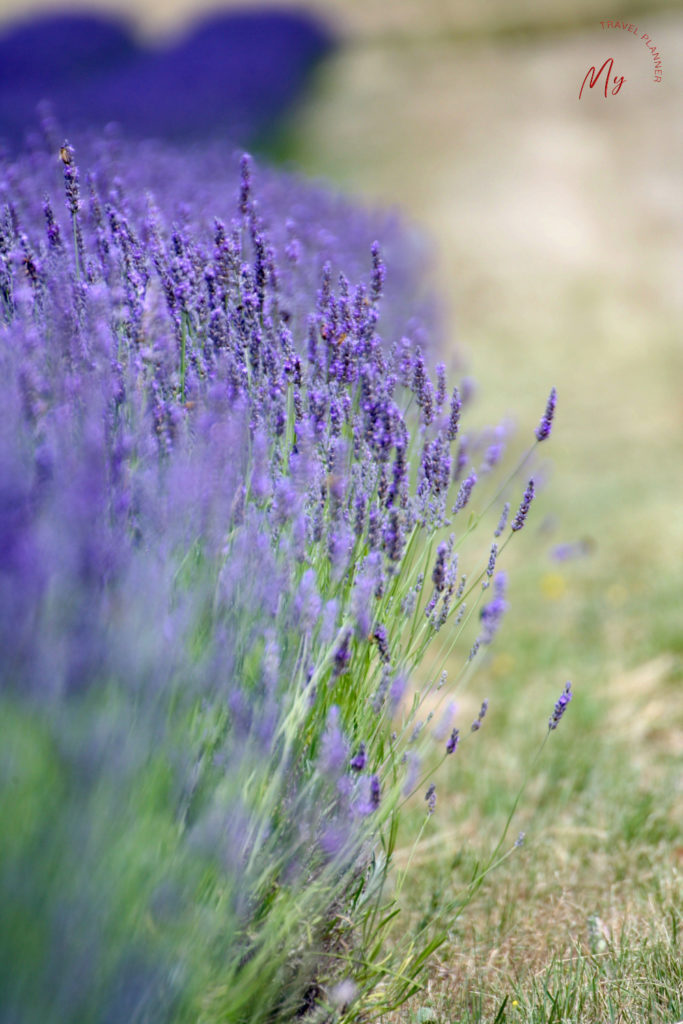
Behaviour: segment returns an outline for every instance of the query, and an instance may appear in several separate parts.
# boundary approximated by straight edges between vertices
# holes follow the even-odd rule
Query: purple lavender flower
[[[489,559],[486,571],[486,576],[490,579],[494,573],[498,552],[498,546],[494,543],[491,548]]]
[[[436,403],[437,410],[440,412],[444,405],[446,400],[446,365],[442,362],[438,362],[436,369],[437,380]]]
[[[370,799],[373,810],[379,807],[381,796],[381,787],[379,778],[376,774],[372,774],[370,781]]]
[[[505,596],[507,585],[507,574],[499,571],[495,576],[493,585],[494,589],[494,599],[481,607],[480,618],[482,625],[482,630],[478,641],[486,645],[490,644],[498,631],[508,606]]]
[[[389,690],[389,698],[392,711],[395,712],[404,696],[408,684],[408,680],[404,672],[400,671],[393,676]]]
[[[390,664],[391,658],[389,648],[388,638],[386,629],[381,623],[377,623],[373,631],[372,636],[377,646],[381,662],[386,665]]]
[[[535,485],[533,479],[530,479],[528,483],[518,510],[511,526],[512,531],[518,531],[524,526],[534,494]]]
[[[333,658],[334,672],[335,677],[343,675],[348,669],[352,657],[351,646],[352,631],[348,630],[335,651]]]
[[[477,481],[477,476],[474,471],[461,483],[455,503],[452,510],[454,514],[466,507],[470,499],[472,491]]]
[[[510,508],[510,503],[506,502],[503,507],[497,527],[494,533],[494,537],[499,538],[504,531],[508,519]]]
[[[489,703],[488,700],[484,700],[482,704],[476,720],[472,723],[471,727],[471,731],[474,732],[479,730],[485,717],[488,710]]]
[[[379,778],[376,774],[370,776],[364,775],[359,777],[354,802],[354,808],[356,813],[362,817],[366,817],[376,811],[380,805],[381,799],[381,786]]]
[[[309,635],[313,630],[320,616],[322,604],[316,581],[315,572],[311,569],[307,569],[302,578],[294,600],[294,612],[303,632]]]
[[[451,442],[455,440],[458,432],[461,409],[462,405],[459,392],[457,387],[455,387],[452,394],[450,412],[446,435],[448,441]]]
[[[571,688],[571,682],[568,681],[562,693],[556,702],[554,710],[549,720],[549,730],[555,730],[564,714],[568,705],[572,699],[573,696]]]
[[[357,751],[350,761],[350,766],[353,771],[360,772],[364,769],[367,761],[367,758],[365,744],[361,742]]]
[[[381,254],[379,242],[375,241],[372,243],[371,250],[373,268],[371,288],[371,301],[377,302],[382,294],[384,282],[386,275],[386,268],[381,258]]]
[[[425,800],[427,801],[428,809],[428,814],[431,815],[434,813],[436,806],[436,787],[434,783],[431,783],[428,788],[425,794]]]
[[[411,749],[406,752],[402,758],[402,763],[407,765],[405,778],[402,790],[403,796],[408,796],[413,793],[418,783],[420,774],[421,762],[420,756],[416,751]]]
[[[448,741],[446,745],[446,753],[450,755],[450,754],[454,753],[457,748],[459,740],[459,730],[456,728],[454,728]]]
[[[335,775],[339,773],[345,765],[348,757],[348,748],[346,740],[340,727],[340,712],[337,706],[333,705],[328,713],[327,724],[321,745],[320,760],[321,767],[324,772]]]
[[[440,593],[444,590],[446,581],[446,563],[449,552],[448,544],[445,541],[438,545],[436,561],[432,573],[432,580],[436,593]]]
[[[594,544],[590,538],[585,538],[575,541],[571,541],[556,545],[550,552],[550,557],[554,560],[561,562],[567,561],[575,558],[579,558],[590,554]]]
[[[555,411],[557,396],[556,388],[552,387],[544,414],[535,432],[536,439],[540,442],[548,438],[550,434]]]

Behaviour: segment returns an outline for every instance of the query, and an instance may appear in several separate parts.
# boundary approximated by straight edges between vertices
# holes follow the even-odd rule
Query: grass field
[[[536,510],[535,527],[516,548],[511,566],[511,610],[492,659],[480,669],[463,701],[463,719],[487,695],[492,706],[483,731],[438,786],[438,811],[413,849],[424,807],[407,818],[399,865],[410,865],[401,897],[415,929],[434,919],[487,861],[546,729],[546,719],[566,679],[571,678],[577,696],[533,768],[503,849],[523,830],[527,841],[489,876],[469,907],[450,923],[449,939],[433,963],[426,989],[392,1018],[397,1022],[545,1022],[677,1022],[683,1018],[683,976],[680,959],[683,830],[681,776],[683,748],[683,629],[681,624],[683,376],[680,275],[683,207],[677,194],[683,164],[676,111],[681,109],[682,20],[645,13],[641,20],[663,53],[664,83],[654,85],[636,37],[610,39],[611,54],[629,73],[622,97],[577,99],[584,70],[605,46],[600,27],[505,41],[367,40],[348,47],[325,72],[318,95],[295,124],[293,153],[306,172],[331,178],[348,190],[405,209],[434,239],[437,278],[446,303],[447,338],[457,338],[479,387],[482,420],[514,412],[521,430],[533,430],[550,384],[557,385],[560,397],[545,490]],[[549,557],[554,544],[578,542],[579,557],[562,563]]]

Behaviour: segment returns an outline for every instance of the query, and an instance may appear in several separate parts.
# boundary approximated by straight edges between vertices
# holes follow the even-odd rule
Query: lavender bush
[[[507,606],[501,555],[530,512],[535,486],[509,475],[496,482],[506,443],[501,428],[463,433],[461,387],[447,387],[444,366],[431,367],[429,308],[418,300],[420,255],[400,227],[287,177],[260,172],[255,185],[248,157],[237,167],[219,148],[184,151],[105,140],[90,142],[90,170],[82,172],[68,143],[47,155],[38,143],[0,176],[0,321],[3,415],[0,419],[0,776],[4,825],[0,856],[0,1022],[275,1021],[307,1016],[330,1020],[378,1012],[408,997],[438,934],[386,950],[381,939],[394,911],[384,889],[400,808],[410,794],[424,789],[426,815],[435,809],[434,752],[457,757],[461,735],[446,697],[494,638]],[[415,670],[438,633],[443,661],[460,651],[461,669],[449,686],[439,668],[428,683]],[[536,445],[551,433],[554,391],[537,432]],[[475,737],[486,715],[486,703],[463,739]],[[478,524],[484,544],[469,544]]]
[[[258,9],[217,12],[203,19],[178,39],[152,47],[141,45],[126,24],[97,13],[44,14],[9,26],[0,36],[0,136],[15,145],[24,142],[27,125],[33,122],[37,104],[46,100],[58,110],[61,123],[70,132],[99,129],[115,120],[130,137],[179,139],[227,138],[245,145],[258,141],[278,126],[284,113],[300,96],[314,67],[332,48],[331,34],[311,15],[301,11]]]

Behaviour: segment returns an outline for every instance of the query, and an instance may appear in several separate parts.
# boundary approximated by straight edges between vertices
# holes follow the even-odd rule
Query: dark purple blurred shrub
[[[149,49],[138,44],[123,25],[93,14],[45,15],[10,29],[0,38],[0,139],[20,143],[36,121],[36,106],[47,100],[68,133],[102,128],[110,122],[117,122],[129,137],[178,139],[222,137],[245,145],[270,131],[299,96],[313,67],[331,49],[331,36],[309,15],[292,11],[255,9],[217,13],[201,22],[176,43]]]

